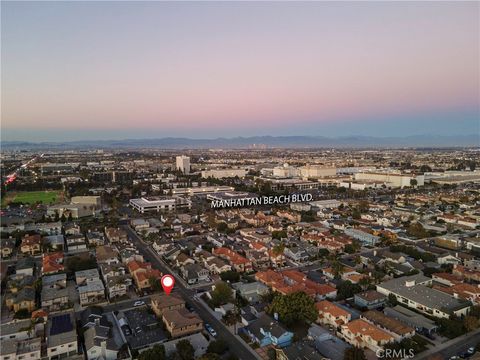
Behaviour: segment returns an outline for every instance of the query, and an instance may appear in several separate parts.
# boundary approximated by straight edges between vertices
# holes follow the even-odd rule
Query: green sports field
[[[58,200],[61,195],[61,191],[32,191],[28,192],[20,192],[8,193],[3,200],[2,203],[7,204],[12,202],[28,204],[34,204],[38,202],[45,204],[49,204],[54,203]]]

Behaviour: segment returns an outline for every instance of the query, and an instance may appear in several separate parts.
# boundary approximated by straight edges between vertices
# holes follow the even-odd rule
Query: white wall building
[[[412,174],[404,174],[392,172],[360,172],[355,174],[355,180],[362,180],[379,181],[385,183],[389,187],[411,187],[411,180],[416,180],[417,182],[416,186],[424,186],[424,175]]]
[[[184,173],[185,174],[189,174],[190,172],[190,158],[182,155],[183,156],[177,156],[176,159],[176,169]]]
[[[202,178],[206,178],[210,177],[218,179],[238,176],[240,178],[244,178],[247,173],[247,169],[216,169],[206,170],[202,171]]]
[[[319,178],[331,176],[335,176],[336,174],[336,168],[334,167],[329,167],[318,165],[307,165],[300,168],[300,175],[304,178]]]

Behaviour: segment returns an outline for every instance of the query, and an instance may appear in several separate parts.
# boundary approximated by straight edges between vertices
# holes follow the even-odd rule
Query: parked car
[[[205,326],[206,330],[214,337],[218,336],[217,335],[216,331],[212,328],[210,324],[206,323]]]
[[[143,301],[136,301],[133,305],[134,307],[141,306],[145,305],[145,302]]]

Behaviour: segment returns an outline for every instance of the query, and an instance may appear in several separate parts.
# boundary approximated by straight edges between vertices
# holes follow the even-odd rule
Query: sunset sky
[[[478,2],[212,2],[2,2],[2,140],[54,141],[94,139],[149,138],[172,136],[202,138],[262,135],[317,135],[332,136],[363,135],[382,136],[472,134],[479,132],[480,106],[480,11]]]

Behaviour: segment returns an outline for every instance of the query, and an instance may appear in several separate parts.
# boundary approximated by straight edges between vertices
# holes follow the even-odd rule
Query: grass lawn
[[[6,203],[14,202],[28,204],[34,204],[38,202],[45,204],[50,204],[56,202],[60,195],[61,195],[61,191],[31,191],[29,192],[19,192],[8,194],[4,199]]]

